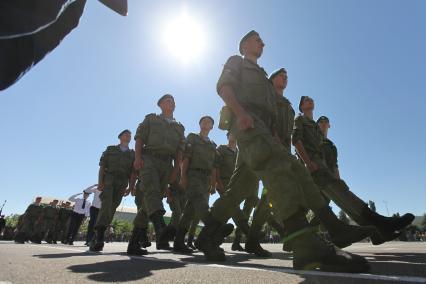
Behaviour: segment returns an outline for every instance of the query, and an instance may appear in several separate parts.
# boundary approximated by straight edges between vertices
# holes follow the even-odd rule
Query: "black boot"
[[[367,221],[378,228],[381,233],[385,234],[394,232],[402,229],[411,224],[414,219],[414,215],[410,213],[405,214],[400,217],[386,217],[377,213],[373,211],[366,205],[361,215]]]
[[[190,234],[189,236],[188,234],[187,247],[193,250],[197,250],[196,249],[193,243],[194,239],[194,235],[192,234]]]
[[[99,227],[95,229],[95,234],[94,238],[90,244],[89,250],[95,252],[99,252],[103,250],[104,244],[104,239],[105,235],[106,227]]]
[[[151,246],[151,243],[148,238],[147,232],[147,228],[142,228],[139,235],[140,236],[139,241],[139,243],[141,247],[146,248]]]
[[[241,241],[241,231],[238,226],[235,233],[235,237],[231,247],[232,252],[233,251],[244,251],[244,248],[242,247],[240,243]]]
[[[328,205],[327,207],[322,208],[319,212],[315,212],[330,235],[332,241],[337,247],[342,248],[346,247],[354,243],[362,240],[368,237],[377,232],[376,228],[373,226],[355,226],[346,224],[339,220]]]
[[[262,248],[258,239],[254,239],[248,238],[245,245],[245,251],[248,253],[252,253],[259,257],[263,257],[268,258],[266,257],[271,257],[272,255],[269,251]]]
[[[150,215],[150,219],[153,223],[156,237],[156,248],[159,250],[172,250],[172,249],[169,244],[169,241],[175,230],[174,228],[170,226],[166,226],[166,225],[163,218],[164,212],[159,210]]]
[[[219,244],[223,241],[224,235],[228,233],[228,236],[232,231],[233,227],[232,224],[222,224],[216,220],[209,211],[202,220],[204,224],[204,226],[197,238],[195,242],[195,247],[199,250],[203,252],[207,260],[212,261],[225,261],[226,259],[224,251],[219,248]],[[229,233],[230,227],[231,229]]]
[[[293,267],[297,270],[312,270],[319,269],[323,271],[327,271],[347,273],[364,273],[369,271],[369,263],[361,256],[345,252],[330,244],[326,244],[315,232],[309,225],[304,214],[296,214],[283,222],[288,233],[284,241],[289,242],[293,250]]]
[[[26,239],[26,237],[24,233],[18,232],[15,237],[14,239],[15,243],[24,244]]]
[[[173,250],[174,252],[184,254],[190,254],[192,253],[192,249],[188,248],[185,244],[185,237],[187,230],[184,228],[180,227],[177,231],[176,236],[174,241]]]
[[[147,250],[142,249],[140,246],[139,239],[140,241],[140,234],[142,233],[143,229],[135,227],[132,232],[132,234],[128,244],[127,253],[129,255],[133,255],[140,256],[148,254]]]

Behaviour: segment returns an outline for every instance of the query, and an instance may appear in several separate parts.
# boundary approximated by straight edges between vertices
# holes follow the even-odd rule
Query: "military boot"
[[[360,241],[368,237],[377,232],[377,229],[373,226],[355,226],[346,224],[339,220],[328,205],[327,207],[322,208],[319,212],[315,212],[318,216],[326,229],[329,233],[332,241],[337,247],[342,248],[349,246],[353,243]]]
[[[232,252],[233,251],[244,251],[244,248],[242,247],[240,243],[241,241],[241,231],[238,226],[235,233],[235,237],[231,247]]]
[[[329,243],[329,245],[316,234],[314,228],[310,227],[304,215],[296,214],[284,222],[284,223],[288,232],[286,239],[290,244],[293,250],[293,266],[295,270],[312,270],[319,269],[323,271],[350,273],[364,273],[368,272],[370,268],[366,259],[361,256],[349,253],[342,250]]]
[[[132,234],[128,244],[127,253],[129,255],[133,255],[140,256],[148,254],[147,250],[141,248],[140,245],[139,241],[140,239],[140,234],[142,233],[143,229],[135,227],[132,232]]]
[[[179,227],[176,234],[175,241],[174,239],[173,251],[177,253],[186,254],[191,254],[193,251],[185,245],[185,236],[187,231],[185,228]]]
[[[24,233],[18,232],[15,237],[14,239],[15,243],[24,244],[26,239],[26,237]]]
[[[187,247],[193,250],[197,250],[196,249],[193,243],[194,239],[194,235],[192,234],[190,234],[189,236],[188,234]]]
[[[377,213],[373,211],[365,204],[361,217],[371,224],[375,226],[379,229],[380,233],[385,235],[402,229],[411,224],[414,219],[414,215],[410,213],[405,214],[400,217],[386,217]]]
[[[226,259],[224,251],[218,247],[224,241],[222,240],[232,232],[233,228],[232,224],[221,224],[219,221],[215,220],[210,211],[202,220],[205,225],[198,236],[195,242],[195,247],[199,250],[203,252],[207,260],[212,261],[225,261]]]
[[[144,248],[150,247],[152,245],[148,238],[147,232],[147,228],[142,228],[140,233],[139,236],[140,236],[139,241],[140,246]]]
[[[156,237],[156,248],[159,250],[172,250],[172,249],[169,244],[170,237],[172,236],[175,231],[175,229],[170,226],[168,228],[164,222],[163,216],[163,212],[159,210],[150,215],[150,219],[153,223]]]
[[[103,250],[104,244],[104,239],[105,235],[106,227],[99,227],[95,229],[95,235],[89,246],[89,250],[95,252],[99,252]]]
[[[262,248],[258,239],[247,238],[245,246],[245,251],[248,253],[252,253],[259,257],[263,257],[267,258],[272,256],[272,255],[269,251]]]

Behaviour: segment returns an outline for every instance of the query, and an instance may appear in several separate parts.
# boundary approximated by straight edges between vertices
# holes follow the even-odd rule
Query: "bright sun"
[[[185,13],[182,13],[182,15],[174,20],[172,20],[165,30],[164,37],[165,44],[169,51],[183,63],[187,63],[201,57],[205,49],[205,35],[202,26],[196,21]]]

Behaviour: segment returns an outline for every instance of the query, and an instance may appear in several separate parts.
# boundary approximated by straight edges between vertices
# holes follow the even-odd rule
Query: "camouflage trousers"
[[[187,231],[189,230],[192,222],[198,223],[202,216],[203,216],[208,212],[209,206],[209,198],[210,176],[202,172],[196,171],[189,169],[188,172],[188,184],[185,193],[187,200],[184,211],[179,223],[179,227]]]
[[[117,208],[120,204],[122,200],[124,191],[126,190],[128,183],[128,178],[125,177],[112,175],[107,173],[105,177],[104,184],[104,189],[100,195],[101,203],[101,207],[99,211],[95,226],[95,229],[108,227],[111,223],[115,214]]]
[[[366,207],[366,203],[357,196],[352,192],[344,181],[335,177],[331,171],[327,167],[324,161],[318,157],[313,159],[312,159],[319,167],[318,171],[312,173],[312,176],[315,182],[321,190],[325,197],[331,200],[346,213],[356,222],[361,225],[365,225],[369,224],[367,220],[364,219],[362,214]]]
[[[302,208],[307,208],[317,211],[326,206],[325,201],[306,168],[292,155],[288,153],[287,149],[273,136],[268,127],[267,128],[261,120],[255,120],[255,127],[245,131],[240,131],[233,129],[234,134],[237,138],[239,153],[235,169],[229,185],[229,190],[212,205],[211,212],[214,218],[219,221],[225,222],[234,215],[239,205],[248,195],[246,188],[250,186],[250,182],[256,177],[260,178],[262,182],[268,189],[268,193],[273,213],[278,220],[285,220],[297,213]]]

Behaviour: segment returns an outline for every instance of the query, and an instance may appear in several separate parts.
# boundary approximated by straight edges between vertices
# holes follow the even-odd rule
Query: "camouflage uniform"
[[[108,146],[106,150],[102,154],[99,165],[105,169],[104,184],[104,188],[100,196],[101,201],[102,203],[95,226],[95,231],[101,228],[104,230],[110,225],[113,219],[116,209],[120,205],[124,192],[128,185],[130,176],[132,172],[134,159],[134,150],[129,149],[122,151],[119,145],[115,146]]]
[[[22,225],[20,230],[15,238],[16,241],[19,242],[25,241],[33,237],[36,227],[36,225],[39,221],[42,216],[43,210],[43,206],[32,203],[26,210],[23,217],[22,221]]]
[[[57,206],[53,206],[49,205],[43,208],[42,218],[41,218],[39,223],[38,224],[34,234],[35,235],[37,239],[42,240],[45,236],[46,238],[46,242],[50,243],[54,241],[56,242],[56,238],[55,227],[58,216],[59,210]]]
[[[69,221],[73,211],[71,208],[67,208],[61,207],[59,210],[56,225],[55,227],[56,233],[55,233],[57,240],[61,240],[61,242],[65,243]]]

